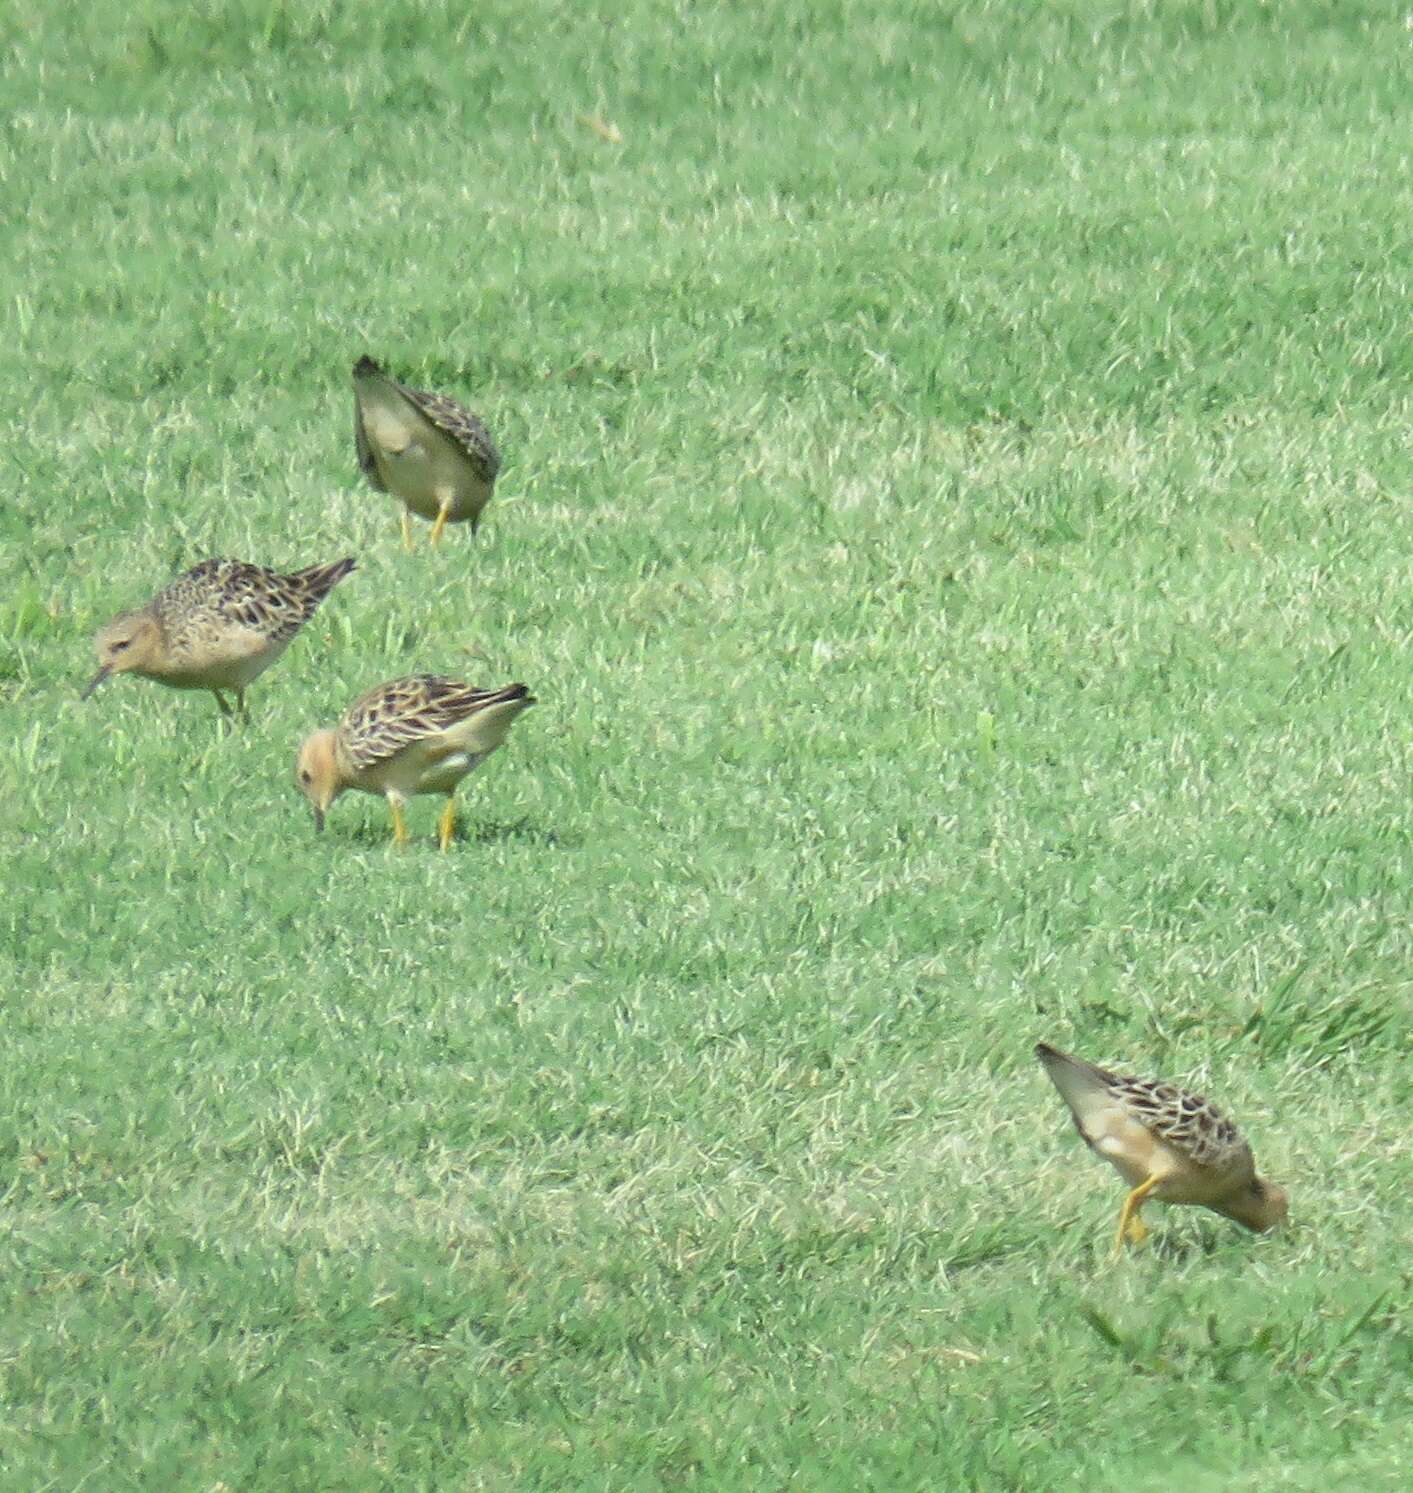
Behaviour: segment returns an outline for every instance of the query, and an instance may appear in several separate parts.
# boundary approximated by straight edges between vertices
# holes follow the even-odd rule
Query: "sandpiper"
[[[1092,1149],[1115,1166],[1130,1188],[1120,1214],[1114,1252],[1120,1252],[1125,1241],[1140,1244],[1147,1234],[1138,1212],[1148,1197],[1171,1203],[1205,1206],[1259,1233],[1280,1225],[1288,1213],[1287,1191],[1257,1176],[1250,1147],[1232,1122],[1206,1100],[1167,1083],[1120,1076],[1040,1043],[1034,1052],[1071,1110],[1077,1130]]]
[[[245,688],[280,656],[334,586],[356,567],[352,557],[286,574],[237,560],[212,557],[179,576],[141,608],[119,615],[99,630],[95,639],[100,668],[81,695],[85,700],[109,674],[131,672],[174,688],[212,690],[223,713],[231,713],[223,692],[233,693],[239,713],[245,714]]]
[[[296,784],[312,804],[316,829],[323,830],[327,809],[342,792],[351,788],[384,795],[390,808],[395,844],[405,845],[409,840],[403,810],[409,796],[431,793],[446,794],[446,804],[438,824],[440,848],[449,849],[455,822],[455,790],[459,782],[504,741],[514,720],[536,702],[523,682],[494,689],[481,689],[443,676],[417,675],[382,683],[353,702],[335,727],[314,732],[300,747],[296,764]]]
[[[492,438],[478,417],[448,396],[413,389],[390,378],[372,358],[363,355],[353,367],[356,446],[360,467],[374,488],[397,496],[404,505],[402,528],[404,544],[413,547],[409,511],[434,521],[430,543],[437,545],[448,522],[469,521],[474,535],[500,469],[500,455]]]

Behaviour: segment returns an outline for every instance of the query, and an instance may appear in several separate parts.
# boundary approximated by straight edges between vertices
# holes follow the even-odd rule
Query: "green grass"
[[[0,18],[5,357],[0,366],[0,798],[4,821],[0,1481],[7,1488],[1262,1490],[1403,1488],[1412,1388],[1413,839],[1413,353],[1408,156],[1413,41],[1398,8],[1359,0],[913,4],[350,5],[96,0],[69,19],[16,7]],[[1109,1265],[1119,1181],[1085,1153],[1029,1049],[1039,1039],[1207,1090],[1247,1126],[1263,1170],[1292,1190],[1292,1228],[1258,1240],[1210,1214],[1153,1208],[1154,1247]],[[415,851],[397,856],[375,800],[345,798],[317,838],[291,779],[296,742],[371,682],[418,668],[530,683],[542,702],[465,791],[461,842],[436,855],[429,800],[414,805]],[[81,705],[94,627],[208,553],[292,566],[356,552],[361,567],[251,695],[252,726],[228,732],[210,700],[120,678]],[[395,505],[357,480],[348,367],[363,350],[480,410],[507,456],[480,538],[402,554]]]

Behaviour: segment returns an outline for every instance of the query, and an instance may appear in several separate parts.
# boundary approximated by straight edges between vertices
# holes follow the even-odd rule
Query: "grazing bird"
[[[327,809],[342,792],[351,788],[384,795],[390,808],[396,845],[409,843],[403,808],[409,796],[441,792],[448,799],[438,824],[440,849],[448,850],[455,823],[454,793],[459,782],[504,741],[515,718],[537,702],[523,682],[494,689],[480,689],[440,675],[417,675],[382,683],[353,702],[336,727],[317,731],[303,742],[296,761],[296,784],[312,804],[316,830],[323,830]]]
[[[179,576],[140,609],[120,614],[98,631],[95,642],[100,668],[80,697],[86,700],[109,674],[131,672],[177,689],[209,689],[224,714],[232,713],[223,692],[232,692],[240,715],[245,715],[245,688],[277,659],[334,587],[356,567],[352,557],[286,574],[236,560],[211,558]]]
[[[402,529],[405,546],[413,548],[408,511],[434,521],[430,543],[438,545],[447,522],[469,521],[474,535],[500,469],[500,455],[492,438],[479,418],[451,398],[410,388],[390,378],[372,358],[363,355],[353,367],[356,448],[360,467],[375,489],[393,494],[403,502]]]
[[[1287,1217],[1287,1191],[1258,1177],[1250,1148],[1236,1127],[1205,1099],[1164,1083],[1120,1076],[1040,1043],[1034,1052],[1072,1112],[1076,1128],[1090,1147],[1114,1166],[1130,1188],[1120,1214],[1115,1249],[1117,1255],[1126,1240],[1138,1245],[1148,1234],[1138,1212],[1148,1197],[1171,1203],[1205,1206],[1259,1233],[1275,1227]]]

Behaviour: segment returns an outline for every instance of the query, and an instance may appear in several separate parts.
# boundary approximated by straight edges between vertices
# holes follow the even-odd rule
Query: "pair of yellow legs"
[[[438,821],[438,838],[441,851],[446,853],[452,841],[455,825],[455,800],[448,795],[444,809]],[[396,799],[389,797],[388,801],[393,827],[394,844],[400,848],[408,846],[411,839],[406,824],[402,803]]]
[[[434,522],[429,543],[434,547],[439,544],[447,522],[448,510],[444,508],[439,510],[437,517]],[[404,507],[402,514],[402,536],[405,549],[410,552],[414,549],[414,545],[409,511]]]
[[[430,537],[430,543],[433,547],[438,546],[448,521],[449,508],[439,508]],[[412,551],[414,546],[410,516],[410,511],[404,506],[401,517],[403,542],[406,550]],[[470,525],[473,538],[478,532],[481,512],[478,508],[470,518]]]
[[[1157,1185],[1163,1180],[1161,1176],[1153,1176],[1129,1192],[1122,1207],[1114,1247],[1114,1259],[1121,1256],[1125,1242],[1140,1246],[1148,1236],[1149,1231],[1140,1218],[1139,1211],[1144,1201]]]

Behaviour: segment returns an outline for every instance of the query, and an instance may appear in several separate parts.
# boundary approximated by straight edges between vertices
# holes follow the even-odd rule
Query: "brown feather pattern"
[[[342,718],[338,731],[354,767],[363,770],[389,758],[414,743],[439,734],[485,708],[506,701],[529,698],[529,688],[521,682],[494,689],[481,689],[445,676],[425,674],[404,677],[381,684],[354,701]]]
[[[289,639],[307,622],[335,584],[356,568],[352,558],[287,574],[238,560],[211,558],[181,575],[154,597],[150,605],[171,647],[179,649],[189,632],[205,632],[224,623],[251,629],[278,643]]]

